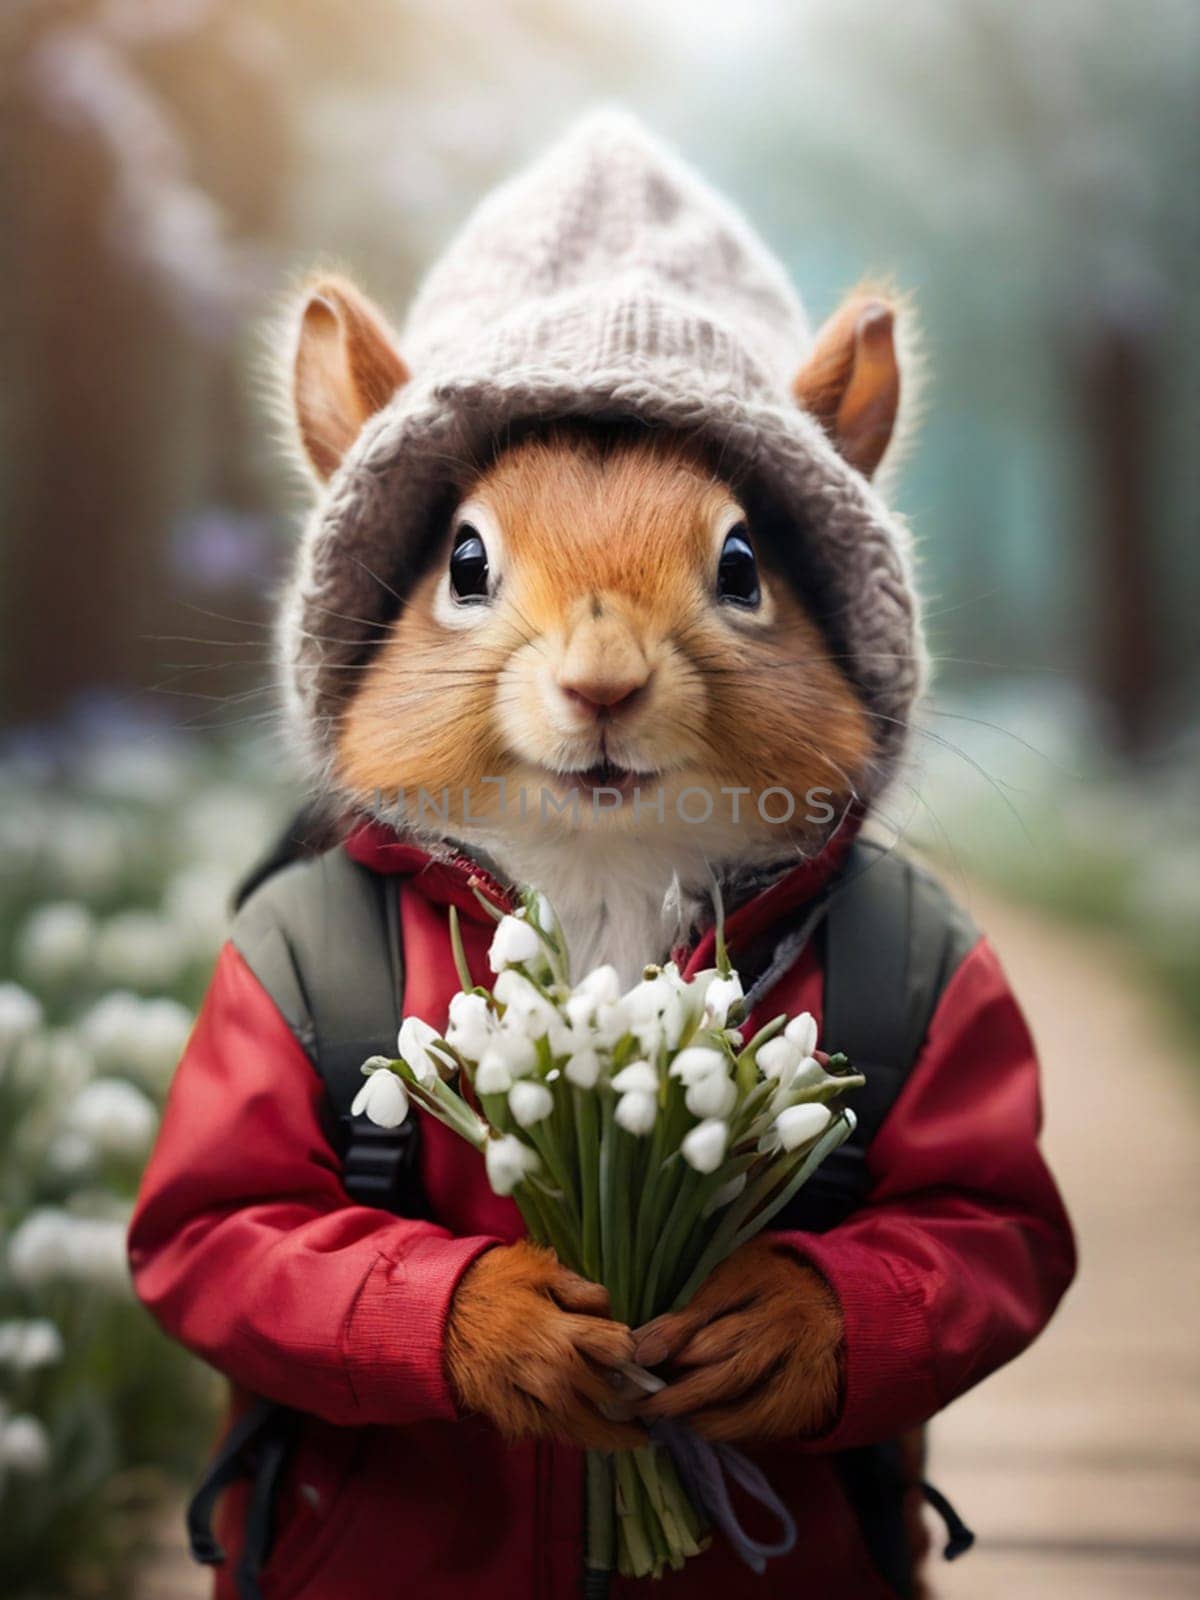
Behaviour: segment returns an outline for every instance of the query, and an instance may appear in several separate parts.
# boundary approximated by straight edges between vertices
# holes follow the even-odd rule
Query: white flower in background
[[[142,1155],[148,1150],[158,1124],[158,1112],[147,1096],[131,1082],[117,1078],[98,1078],[86,1086],[68,1108],[64,1120],[66,1130],[80,1135],[102,1154],[129,1160]]]
[[[91,1171],[98,1161],[98,1153],[91,1141],[79,1133],[69,1130],[58,1133],[48,1144],[45,1154],[45,1162],[49,1171],[64,1179],[76,1180]]]
[[[669,1067],[669,1075],[681,1081],[688,1087],[713,1074],[727,1075],[729,1061],[722,1052],[708,1046],[697,1045],[689,1047],[679,1053]]]
[[[738,1099],[737,1088],[727,1072],[714,1071],[700,1077],[685,1090],[685,1102],[688,1112],[699,1118],[726,1118],[733,1111]]]
[[[440,1076],[440,1068],[448,1064],[445,1053],[439,1049],[440,1036],[436,1030],[419,1018],[410,1016],[403,1020],[398,1037],[398,1054],[410,1068],[418,1083],[429,1088]]]
[[[728,1126],[723,1121],[713,1118],[698,1123],[683,1139],[680,1147],[683,1157],[693,1169],[702,1174],[711,1174],[719,1168],[724,1160],[729,1134]]]
[[[0,1468],[6,1469],[18,1476],[39,1476],[50,1467],[52,1454],[49,1436],[43,1424],[30,1414],[15,1415],[0,1426]]]
[[[535,961],[543,951],[543,945],[537,931],[526,920],[507,914],[497,925],[489,951],[489,963],[493,972],[500,973],[509,967]]]
[[[704,998],[705,1016],[711,1026],[723,1028],[726,1024],[730,1009],[741,1002],[744,998],[741,982],[737,974],[733,973],[728,977],[717,977],[707,987]]]
[[[521,1127],[528,1128],[543,1120],[552,1113],[554,1106],[553,1092],[543,1083],[530,1080],[522,1080],[515,1083],[509,1093],[508,1104],[514,1118]]]
[[[358,1092],[351,1105],[351,1114],[355,1116],[364,1115],[377,1126],[390,1129],[400,1126],[405,1120],[409,1111],[409,1095],[399,1077],[386,1067],[372,1072]]]
[[[186,943],[190,952],[198,959],[208,959],[220,946],[228,930],[230,915],[230,875],[206,864],[182,868],[169,879],[163,897],[163,909]]]
[[[7,1055],[37,1032],[43,1022],[43,1010],[38,1000],[17,984],[9,982],[0,984],[0,1065]]]
[[[28,1373],[55,1364],[62,1359],[64,1348],[61,1332],[53,1322],[45,1318],[23,1319],[0,1320],[0,1364],[21,1373]]]
[[[619,1094],[638,1093],[657,1095],[659,1084],[658,1074],[648,1061],[638,1060],[629,1064],[616,1074],[612,1080],[612,1086]]]
[[[631,1031],[630,1022],[622,999],[611,1002],[602,1002],[598,1005],[591,1025],[594,1041],[600,1048],[611,1048],[626,1034]]]
[[[592,1090],[598,1081],[601,1070],[600,1057],[594,1049],[584,1048],[571,1054],[565,1065],[564,1074],[568,1082],[582,1090]]]
[[[178,929],[163,916],[148,911],[130,910],[113,915],[100,925],[94,945],[94,968],[102,981],[144,989],[166,988],[176,981],[189,959],[189,953]]]
[[[774,1124],[774,1130],[783,1149],[793,1151],[813,1141],[823,1133],[832,1121],[832,1114],[827,1106],[820,1104],[803,1104],[786,1108],[779,1113]]]
[[[15,947],[15,959],[18,969],[31,982],[52,987],[67,983],[83,974],[90,964],[96,932],[95,918],[87,907],[78,902],[66,901],[43,905],[30,913],[18,932]]]
[[[535,1152],[513,1134],[487,1140],[484,1149],[486,1173],[493,1191],[500,1196],[511,1195],[515,1187],[527,1176],[538,1169],[539,1160]]]
[[[658,1113],[657,1095],[640,1089],[636,1089],[621,1095],[614,1110],[614,1119],[619,1126],[633,1135],[644,1136],[653,1129]]]
[[[31,1212],[14,1230],[7,1244],[8,1269],[14,1281],[23,1287],[34,1287],[60,1279],[89,1283],[110,1291],[130,1291],[125,1243],[128,1218],[80,1216],[58,1208],[44,1207]]]
[[[103,997],[79,1020],[78,1033],[102,1067],[110,1071],[133,1073],[159,1090],[165,1089],[183,1052],[193,1021],[191,1011],[174,999],[163,997],[144,999],[127,990],[116,990]]]
[[[478,1061],[488,1047],[496,1028],[497,1020],[486,998],[482,995],[460,991],[450,1002],[448,1023],[445,1036],[447,1042],[469,1060]]]
[[[64,809],[56,818],[46,841],[49,873],[58,891],[69,896],[91,899],[112,894],[119,886],[125,870],[126,832],[119,821],[94,807]]]
[[[70,1257],[68,1230],[71,1219],[60,1209],[47,1207],[31,1211],[12,1232],[7,1243],[7,1258],[9,1270],[14,1281],[23,1287],[37,1287],[67,1273]]]
[[[818,1037],[818,1030],[816,1022],[811,1013],[804,1012],[791,1019],[785,1028],[783,1037],[795,1046],[801,1057],[811,1057],[816,1048]]]

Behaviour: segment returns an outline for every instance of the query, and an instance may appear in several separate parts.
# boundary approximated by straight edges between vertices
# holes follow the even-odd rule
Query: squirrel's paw
[[[644,1430],[605,1415],[622,1392],[618,1368],[633,1358],[633,1338],[627,1326],[610,1320],[607,1291],[564,1268],[551,1251],[524,1241],[490,1250],[476,1259],[460,1282],[450,1308],[446,1344],[447,1372],[461,1407],[487,1416],[506,1437],[557,1436],[581,1447],[604,1450],[635,1447],[646,1442]]]
[[[683,1311],[662,1315],[635,1332],[635,1359],[649,1368],[667,1364],[668,1385],[642,1403],[637,1414],[648,1423],[663,1418],[683,1418],[702,1436],[723,1441],[819,1434],[835,1420],[839,1401],[843,1323],[837,1300],[823,1278],[811,1267],[766,1237],[750,1241],[716,1269]]]

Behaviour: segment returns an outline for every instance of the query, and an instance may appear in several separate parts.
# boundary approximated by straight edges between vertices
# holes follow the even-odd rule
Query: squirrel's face
[[[739,859],[788,849],[821,833],[858,792],[874,753],[870,719],[811,611],[802,582],[776,556],[804,530],[759,527],[755,507],[680,439],[648,429],[615,433],[577,423],[526,437],[461,485],[457,508],[433,538],[433,552],[390,623],[379,628],[366,660],[349,665],[337,717],[333,778],[342,794],[428,830],[473,841],[572,837],[587,832],[658,840],[677,856],[682,841],[701,859]],[[293,395],[300,442],[317,478],[332,476],[367,420],[408,380],[408,371],[378,313],[342,279],[315,284],[303,307],[293,368]],[[900,395],[891,306],[875,294],[852,295],[821,333],[794,384],[795,401],[815,418],[850,464],[869,477],[887,447]]]
[[[453,829],[594,829],[687,836],[711,852],[796,837],[841,808],[852,795],[871,748],[866,715],[800,599],[768,558],[734,490],[678,444],[652,435],[616,443],[574,429],[528,440],[502,454],[464,493],[431,564],[379,647],[344,715],[337,758],[340,784],[362,799],[398,798],[416,820],[420,790],[431,822],[445,794]]]

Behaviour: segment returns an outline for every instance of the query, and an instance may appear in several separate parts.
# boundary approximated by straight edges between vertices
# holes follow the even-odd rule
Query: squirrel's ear
[[[292,377],[294,411],[300,442],[318,478],[328,480],[367,419],[385,406],[410,375],[384,319],[367,298],[343,278],[323,277],[310,284],[302,297]]]
[[[812,351],[794,381],[793,393],[800,406],[814,415],[846,461],[869,478],[875,472],[891,440],[900,404],[900,371],[895,342],[896,307],[890,300],[874,293],[859,291],[852,293],[819,332]]]

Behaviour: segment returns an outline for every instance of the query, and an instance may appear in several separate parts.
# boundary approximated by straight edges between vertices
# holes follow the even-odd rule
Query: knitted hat
[[[352,662],[361,659],[398,592],[402,597],[427,560],[448,490],[515,425],[568,418],[637,419],[710,442],[725,463],[761,482],[803,542],[806,593],[873,719],[877,753],[875,788],[895,762],[924,671],[907,533],[862,476],[842,460],[816,420],[798,407],[790,387],[813,341],[804,311],[779,262],[733,209],[625,113],[601,112],[586,117],[532,166],[486,198],[430,272],[416,298],[398,344],[413,378],[366,425],[338,467],[308,525],[280,622],[281,670],[289,719],[317,770],[326,773]]]

